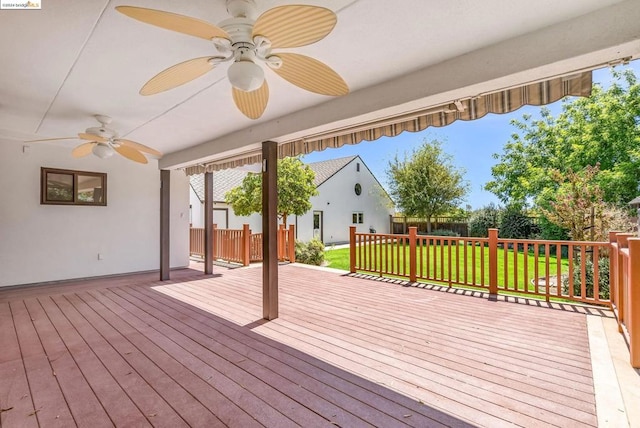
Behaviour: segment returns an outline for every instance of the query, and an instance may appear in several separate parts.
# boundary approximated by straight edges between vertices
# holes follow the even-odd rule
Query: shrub
[[[567,230],[553,223],[545,217],[540,217],[538,225],[539,229],[538,238],[544,240],[569,240],[569,235]]]
[[[488,228],[497,228],[499,224],[499,219],[500,209],[492,203],[474,212],[469,223],[469,235],[472,237],[488,237]]]
[[[444,229],[437,229],[433,231],[425,234],[435,236],[447,236],[458,237],[461,235],[460,234],[452,230]]]
[[[529,239],[535,236],[539,231],[539,229],[532,219],[523,211],[520,209],[515,207],[511,207],[504,210],[500,216],[499,231],[500,238],[521,239]]]
[[[301,263],[320,266],[324,260],[324,244],[319,240],[315,238],[308,242],[296,241],[296,261]]]
[[[585,268],[585,279],[586,286],[585,288],[586,296],[582,296],[582,286],[581,263],[579,254],[573,262],[574,266],[573,273],[573,295],[585,297],[594,298],[594,266],[593,261],[590,257],[586,259]],[[599,299],[610,299],[609,281],[610,271],[610,261],[608,257],[600,257],[598,260],[598,273]],[[564,277],[562,281],[563,285],[563,292],[568,295],[569,285],[569,277]]]

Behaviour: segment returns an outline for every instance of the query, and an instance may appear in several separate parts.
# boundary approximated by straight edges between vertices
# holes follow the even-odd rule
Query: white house
[[[393,204],[389,196],[359,156],[351,156],[308,164],[315,174],[315,184],[319,194],[311,198],[312,208],[303,216],[289,216],[287,223],[296,225],[296,239],[306,242],[315,236],[327,244],[349,242],[349,226],[355,225],[358,231],[367,232],[372,229],[380,233],[389,233],[389,215],[393,213]],[[261,230],[261,217],[258,213],[247,217],[235,215],[232,208],[224,203],[224,194],[240,184],[248,172],[235,169],[219,171],[213,174],[214,188],[214,223],[221,228],[239,229],[247,222],[253,232]],[[193,175],[191,179],[190,201],[191,205],[191,222],[193,227],[203,227],[204,214],[203,210],[204,190],[203,175]]]

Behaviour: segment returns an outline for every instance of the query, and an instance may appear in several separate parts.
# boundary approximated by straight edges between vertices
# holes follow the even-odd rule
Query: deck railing
[[[554,298],[593,304],[610,305],[608,289],[601,289],[600,284],[609,280],[600,271],[607,268],[609,242],[589,242],[499,239],[497,229],[491,229],[488,238],[476,238],[417,235],[416,228],[410,228],[409,234],[403,235],[356,233],[353,227],[351,235],[351,272],[362,271],[377,274],[404,277],[412,281],[423,280],[456,285],[485,288],[492,294],[507,292],[543,297],[547,300]]]
[[[218,229],[216,225],[213,226],[213,259],[240,264],[245,266],[252,262],[258,262],[263,260],[262,245],[262,233],[252,234],[248,224],[244,224],[242,229]],[[295,230],[294,225],[290,225],[289,229],[279,228],[277,236],[278,242],[278,257],[280,261],[295,261]],[[204,240],[204,228],[190,228],[190,255],[204,258],[205,247]]]
[[[546,300],[567,301],[611,306],[616,313],[620,331],[625,334],[630,345],[632,366],[640,368],[640,238],[631,238],[631,234],[612,233],[608,242],[563,241],[499,239],[497,229],[489,229],[489,238],[470,238],[418,235],[415,227],[410,227],[408,235],[357,233],[355,227],[350,227],[350,269],[351,273],[364,272],[385,276],[408,278],[412,283],[420,280],[485,289],[492,295],[503,293],[542,297]]]
[[[624,335],[629,346],[631,365],[635,368],[640,368],[640,239],[631,234],[611,232],[609,238],[611,249],[611,296],[612,306],[617,319],[619,332]]]

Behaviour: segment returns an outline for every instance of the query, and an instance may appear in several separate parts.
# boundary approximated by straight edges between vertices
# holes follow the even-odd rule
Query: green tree
[[[633,226],[628,216],[612,204],[603,201],[603,191],[597,181],[599,170],[597,165],[587,167],[577,172],[570,171],[564,175],[557,171],[552,171],[551,177],[557,184],[557,194],[554,201],[549,203],[549,209],[541,209],[542,214],[551,222],[567,230],[571,239],[578,241],[604,241],[608,240],[607,234],[609,230],[629,231]]]
[[[441,143],[435,140],[430,142],[425,140],[422,146],[412,152],[410,156],[405,155],[403,159],[399,159],[397,155],[389,163],[386,172],[389,184],[389,193],[396,205],[405,215],[425,218],[428,222],[428,231],[431,232],[431,219],[435,216],[454,211],[461,203],[469,190],[469,185],[464,179],[464,170],[453,165],[451,156],[443,152]]]
[[[551,171],[558,171],[562,176],[572,171],[580,171],[589,166],[600,165],[600,171],[594,179],[601,188],[603,200],[621,206],[637,196],[640,177],[640,87],[632,70],[613,71],[614,83],[606,90],[594,84],[591,97],[563,101],[562,110],[558,117],[553,117],[548,108],[541,109],[541,118],[534,121],[530,115],[524,115],[522,119],[511,121],[517,129],[505,146],[502,154],[493,154],[498,162],[492,169],[493,180],[486,184],[485,188],[495,194],[506,204],[527,205],[531,203],[544,206],[555,198],[559,183],[552,178]]]
[[[282,219],[285,227],[288,215],[302,215],[311,209],[310,197],[318,195],[314,182],[315,174],[308,165],[303,164],[299,158],[289,157],[278,161],[277,183],[278,187],[278,217]],[[262,174],[248,174],[240,185],[226,193],[225,202],[230,205],[237,215],[247,216],[253,213],[262,213]]]

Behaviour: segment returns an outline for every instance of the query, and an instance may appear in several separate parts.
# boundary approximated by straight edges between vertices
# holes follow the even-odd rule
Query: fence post
[[[629,334],[630,361],[633,368],[640,368],[640,238],[628,238],[629,255],[628,272],[628,306],[629,310],[627,327]]]
[[[290,264],[291,263],[295,263],[295,227],[292,223],[289,227],[288,236],[288,248],[289,252],[288,256]]]
[[[417,267],[416,251],[417,235],[417,227],[412,225],[409,229],[409,280],[413,283],[417,281],[416,269]]]
[[[249,228],[249,224],[243,224],[242,241],[242,254],[243,266],[248,266],[250,263],[250,238],[251,232]]]
[[[498,244],[498,229],[490,228],[488,231],[489,259],[489,291],[490,295],[497,295],[498,291],[498,258],[497,254]]]
[[[620,333],[623,333],[622,324],[627,325],[628,314],[626,312],[626,302],[627,296],[624,295],[624,284],[625,278],[629,281],[628,274],[629,273],[624,271],[624,258],[620,254],[620,250],[628,248],[628,238],[636,235],[629,233],[618,233],[616,236],[618,253],[616,269],[616,277],[617,293],[616,297],[618,313],[617,312],[618,324],[618,329]]]
[[[350,226],[350,243],[349,247],[350,251],[350,273],[355,273],[356,271],[356,226]]]

